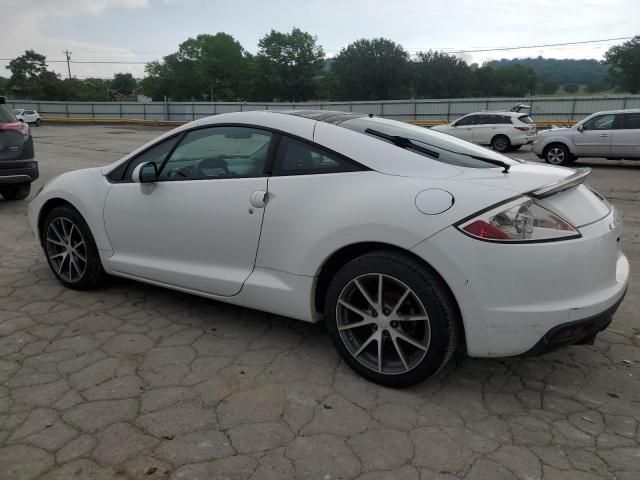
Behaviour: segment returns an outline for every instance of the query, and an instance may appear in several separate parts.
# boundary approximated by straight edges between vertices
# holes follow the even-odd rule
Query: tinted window
[[[640,129],[640,113],[627,113],[621,115],[620,124],[620,129]]]
[[[274,175],[299,175],[310,174],[333,173],[352,171],[360,170],[356,165],[335,155],[300,141],[287,137],[283,136],[279,145],[274,168]]]
[[[177,141],[180,135],[177,135],[147,150],[130,161],[127,167],[124,175],[124,179],[131,180],[133,170],[141,163],[151,162],[155,162],[159,170],[165,158]]]
[[[523,116],[518,117],[518,120],[526,124],[533,124],[534,122],[531,117],[527,115],[523,115]]]
[[[252,177],[262,175],[272,134],[263,130],[246,127],[212,127],[191,131],[185,136],[166,162],[159,175],[159,179],[204,179],[232,177]]]
[[[339,126],[365,134],[365,130],[370,129],[378,131],[387,135],[404,137],[410,140],[420,147],[424,147],[436,153],[437,157],[431,156],[414,150],[414,152],[433,160],[448,164],[473,168],[496,168],[496,166],[482,161],[477,158],[485,158],[499,160],[510,165],[518,164],[520,162],[485,148],[443,133],[395,121],[378,118],[360,118],[342,122]],[[370,135],[381,141],[388,141],[379,137]]]
[[[464,117],[455,122],[456,127],[457,126],[464,126],[473,125],[475,122],[475,115],[471,115]]]
[[[9,108],[7,108],[5,104],[0,104],[0,123],[11,123],[17,121],[14,115]]]
[[[584,130],[607,130],[612,129],[613,123],[615,118],[615,114],[607,114],[594,117],[586,122],[583,126]]]
[[[34,111],[30,110],[26,110],[22,113],[25,115],[29,115],[34,114]]]

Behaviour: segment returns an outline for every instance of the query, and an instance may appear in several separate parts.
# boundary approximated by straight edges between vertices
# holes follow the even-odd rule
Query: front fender
[[[97,246],[101,253],[110,253],[112,249],[105,231],[103,215],[105,200],[111,185],[101,173],[100,168],[92,168],[65,173],[48,182],[30,203],[28,209],[29,223],[37,240],[41,242],[39,231],[39,226],[44,219],[42,215],[47,213],[49,202],[61,200],[67,202],[77,209],[89,226]]]

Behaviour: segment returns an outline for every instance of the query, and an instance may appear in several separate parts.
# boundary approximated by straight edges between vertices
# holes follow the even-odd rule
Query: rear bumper
[[[10,161],[4,161],[0,162],[0,184],[15,183],[22,183],[26,182],[30,183],[36,180],[39,176],[38,162],[33,159],[28,160]]]
[[[521,355],[526,356],[538,356],[555,350],[564,346],[573,345],[592,344],[597,334],[606,329],[612,321],[613,314],[615,313],[622,302],[626,294],[626,290],[616,303],[603,312],[590,318],[562,324],[552,328],[528,351]]]
[[[629,263],[620,246],[621,227],[614,218],[616,213],[612,212],[603,219],[580,229],[581,237],[573,240],[533,244],[507,245],[480,241],[466,236],[451,226],[413,248],[413,251],[436,269],[448,284],[457,301],[462,316],[469,355],[477,357],[503,357],[521,355],[534,349],[543,338],[550,339],[549,335],[570,324],[605,317],[613,312],[627,290],[630,274]],[[602,320],[594,327],[595,331],[607,321]]]

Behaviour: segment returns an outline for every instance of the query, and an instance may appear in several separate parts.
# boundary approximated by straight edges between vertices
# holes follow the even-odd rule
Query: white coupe
[[[609,323],[627,288],[630,266],[620,246],[621,224],[614,207],[582,183],[589,172],[517,161],[451,136],[398,122],[351,113],[319,111],[227,113],[191,122],[165,134],[109,166],[66,173],[48,182],[29,205],[29,221],[55,276],[68,288],[93,289],[108,273],[310,322],[323,320],[339,352],[351,367],[372,381],[391,386],[406,386],[422,381],[440,370],[459,346],[473,357],[487,357],[538,354],[564,344],[590,343]]]

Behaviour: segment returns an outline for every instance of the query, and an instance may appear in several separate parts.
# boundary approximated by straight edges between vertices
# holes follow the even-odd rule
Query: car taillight
[[[521,127],[518,126],[514,127],[516,130],[523,131],[527,131],[530,129],[527,127]]]
[[[478,239],[503,243],[530,242],[561,240],[581,237],[580,233],[568,222],[540,205],[533,199],[529,197],[521,197],[521,198],[482,213],[457,225],[458,229],[471,236]]]
[[[21,122],[14,122],[10,123],[0,124],[0,131],[17,131],[23,133],[24,135],[28,134],[29,130],[29,126],[25,123]]]

